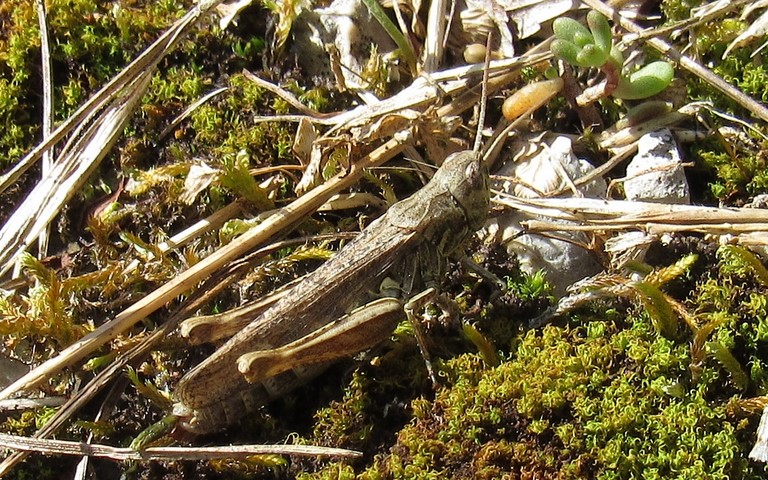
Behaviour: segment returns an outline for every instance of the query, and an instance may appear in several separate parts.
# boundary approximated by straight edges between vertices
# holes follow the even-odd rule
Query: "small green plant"
[[[547,281],[545,272],[540,270],[531,274],[523,273],[521,279],[506,278],[507,289],[513,292],[522,300],[531,300],[551,294],[552,290],[552,286]]]
[[[553,28],[556,39],[552,43],[550,49],[555,56],[575,66],[589,68],[598,68],[606,75],[605,94],[612,95],[617,98],[632,100],[650,97],[664,90],[670,83],[675,75],[672,65],[664,61],[653,62],[631,73],[625,71],[623,54],[613,43],[611,28],[606,17],[596,11],[590,11],[587,15],[587,24],[589,28],[570,18],[559,18],[554,21]]]

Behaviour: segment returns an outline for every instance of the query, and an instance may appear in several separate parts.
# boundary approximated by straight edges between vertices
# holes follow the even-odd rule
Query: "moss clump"
[[[97,88],[124,66],[164,28],[168,26],[182,11],[183,5],[173,1],[149,2],[132,2],[131,7],[92,0],[53,0],[46,2],[54,80],[55,118],[60,121],[65,118]],[[0,14],[3,24],[0,40],[0,120],[5,127],[0,135],[0,167],[4,167],[21,156],[35,142],[41,120],[40,87],[40,35],[34,2],[9,0],[0,5]]]
[[[747,421],[734,414],[734,405],[746,404],[745,398],[766,393],[767,360],[761,347],[768,338],[768,302],[764,302],[768,272],[751,254],[735,247],[724,247],[718,255],[718,268],[689,279],[689,305],[699,330],[683,329],[671,339],[660,334],[645,310],[610,317],[575,315],[568,324],[521,332],[505,350],[506,360],[496,367],[488,367],[477,354],[460,354],[440,364],[442,384],[432,399],[422,396],[410,401],[410,420],[396,433],[396,441],[384,449],[363,439],[354,446],[366,452],[378,451],[354,477],[346,466],[344,478],[552,478],[569,479],[672,478],[685,479],[716,478],[762,479],[766,467],[745,459],[754,439],[757,417]],[[706,351],[702,360],[697,349],[702,340],[717,344],[745,373],[741,380],[734,375],[734,365],[728,365],[713,348]],[[343,467],[333,464],[313,474],[304,474],[303,478],[332,478]],[[344,419],[361,411],[353,409],[346,413],[337,412],[332,416]],[[715,328],[704,326],[717,319]],[[322,430],[337,435],[331,427]],[[329,436],[323,441],[336,444]]]
[[[651,326],[640,320],[634,327],[620,332],[611,322],[593,321],[585,327],[548,327],[525,334],[511,360],[489,370],[475,355],[463,355],[446,362],[441,369],[448,374],[447,386],[438,391],[433,402],[422,398],[412,402],[413,420],[397,434],[397,442],[357,478],[525,478],[535,473],[546,478],[736,478],[760,478],[760,470],[743,459],[744,445],[739,442],[736,423],[727,419],[725,403],[711,404],[705,397],[705,389],[693,389],[680,396],[687,372],[688,345],[676,345],[658,335]],[[309,478],[327,478],[334,466]]]
[[[664,15],[671,21],[681,21],[690,18],[691,9],[699,6],[701,2],[698,0],[664,0],[661,5],[661,9]]]

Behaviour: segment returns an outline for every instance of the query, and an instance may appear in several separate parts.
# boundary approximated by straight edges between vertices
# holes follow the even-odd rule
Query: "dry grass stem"
[[[44,139],[50,135],[53,129],[54,107],[52,73],[52,69],[49,40],[48,25],[46,14],[46,8],[43,0],[36,0],[35,3],[37,8],[40,33],[41,49],[42,102],[42,134]],[[48,247],[50,229],[46,226],[41,233],[38,240],[38,250],[43,257],[46,254]],[[42,161],[42,174],[44,178],[50,171],[54,160],[52,151],[48,150],[43,154]]]
[[[245,445],[214,447],[153,447],[138,451],[128,448],[122,448],[105,445],[17,436],[4,434],[0,434],[0,447],[38,453],[60,455],[85,455],[93,457],[103,457],[123,461],[129,460],[152,461],[231,459],[245,459],[250,456],[271,454],[276,455],[337,457],[342,458],[355,458],[361,456],[361,452],[337,448],[303,445]]]
[[[768,211],[762,209],[746,208],[723,208],[653,203],[647,202],[577,198],[538,198],[530,199],[515,197],[497,192],[498,196],[494,201],[509,208],[520,210],[533,216],[540,216],[573,222],[569,225],[533,220],[525,222],[530,232],[561,231],[609,231],[639,230],[656,235],[674,232],[697,232],[718,235],[737,235],[768,231]]]

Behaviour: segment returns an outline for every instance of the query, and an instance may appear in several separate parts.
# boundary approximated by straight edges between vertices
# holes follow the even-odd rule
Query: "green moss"
[[[748,144],[720,137],[719,141],[710,141],[704,142],[692,148],[691,154],[702,165],[712,173],[714,177],[710,184],[711,193],[717,198],[723,201],[739,198],[749,198],[755,195],[768,192],[768,161],[762,152],[763,146],[763,141],[758,141],[753,144]]]
[[[13,351],[20,343],[30,349],[28,343],[39,344],[46,349],[66,346],[88,332],[89,328],[78,320],[73,296],[83,287],[71,279],[61,282],[55,272],[45,266],[31,255],[25,253],[21,258],[21,263],[26,272],[37,280],[37,285],[29,290],[27,295],[16,297],[5,295],[0,296],[0,332],[5,339],[5,345]]]
[[[264,90],[240,74],[231,76],[229,90],[193,111],[185,125],[187,129],[170,147],[179,159],[192,154],[215,160],[225,158],[233,158],[244,153],[251,156],[255,165],[268,165],[280,160],[284,163],[288,163],[294,128],[290,125],[273,122],[253,122],[253,116],[265,116],[288,112],[287,106],[274,111],[268,103],[274,103],[274,97],[264,95]],[[204,89],[210,88],[207,81],[193,70],[181,69],[154,83],[152,102],[159,104],[169,100],[185,105],[196,99]],[[193,137],[192,145],[187,137]]]
[[[193,65],[185,65],[181,66],[174,66],[157,74],[153,78],[147,94],[144,100],[149,104],[162,104],[168,102],[173,102],[179,105],[186,105],[198,99],[203,94],[208,82],[201,75],[201,70]]]
[[[54,81],[55,118],[59,120],[67,117],[86,97],[132,59],[140,50],[151,42],[159,31],[169,25],[181,13],[183,6],[174,1],[148,2],[136,2],[129,7],[91,0],[53,0],[47,3]],[[40,89],[40,35],[34,2],[8,0],[0,8],[0,16],[3,20],[3,30],[0,34],[0,122],[7,126],[0,135],[0,167],[20,157],[35,141],[41,120]]]
[[[448,373],[448,386],[439,390],[433,402],[413,401],[414,420],[399,432],[397,445],[358,478],[498,478],[506,474],[515,479],[534,471],[548,478],[734,478],[760,478],[759,470],[752,470],[740,454],[745,448],[737,439],[734,425],[726,418],[724,404],[711,405],[700,389],[678,398],[657,387],[672,384],[685,374],[686,344],[675,346],[660,338],[649,328],[617,332],[611,325],[603,324],[613,335],[597,338],[581,337],[579,328],[546,327],[542,332],[527,332],[513,359],[493,369],[485,369],[473,355],[463,355],[445,363],[443,370]],[[630,357],[630,344],[635,358]]]
[[[698,0],[664,0],[661,4],[661,9],[662,11],[669,21],[679,21],[688,19],[690,16],[691,9],[697,7],[702,3]]]
[[[508,290],[515,293],[518,298],[524,301],[531,300],[551,295],[552,287],[547,281],[545,272],[540,270],[532,274],[528,274],[522,273],[520,277],[513,279],[508,277],[506,280]]]
[[[726,18],[721,21],[709,23],[696,30],[698,35],[695,38],[695,46],[700,54],[714,57],[721,58],[727,46],[749,24],[736,19]],[[726,59],[720,66],[721,68],[732,60]],[[728,68],[733,68],[733,64]]]
[[[751,278],[759,278],[760,269],[747,254],[726,246],[719,256],[721,268],[700,278],[690,297],[698,321],[717,321],[709,338],[720,345],[707,356],[699,376],[692,374],[691,330],[683,330],[673,338],[662,337],[645,313],[601,319],[583,317],[564,326],[546,326],[542,330],[521,332],[506,362],[490,368],[475,354],[461,354],[440,364],[441,386],[432,398],[422,396],[411,401],[411,420],[397,434],[397,441],[366,466],[356,478],[523,478],[535,471],[540,477],[570,479],[676,478],[683,479],[716,478],[762,479],[765,467],[745,460],[754,437],[757,418],[747,423],[729,413],[733,401],[766,392],[766,361],[760,347],[766,335],[765,287],[761,282],[745,284]],[[652,275],[670,276],[695,258],[689,255],[669,268],[655,270]],[[305,478],[329,478],[340,467],[335,464]]]
[[[314,437],[315,441],[325,444],[330,441],[339,442],[352,448],[365,444],[370,438],[375,427],[374,419],[368,414],[372,406],[372,400],[369,394],[372,388],[372,380],[358,369],[346,389],[344,397],[340,402],[334,402],[326,408],[321,409],[315,416]]]

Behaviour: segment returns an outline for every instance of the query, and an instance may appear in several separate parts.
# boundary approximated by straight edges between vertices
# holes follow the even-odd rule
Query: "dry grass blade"
[[[588,231],[596,230],[611,231],[640,229],[652,234],[659,234],[672,232],[691,231],[714,234],[751,234],[768,231],[768,211],[749,208],[723,208],[627,201],[578,198],[526,199],[503,195],[495,199],[499,204],[524,211],[530,214],[571,221],[572,225],[557,224],[536,220],[526,222],[529,231],[577,230]]]
[[[332,135],[340,129],[371,125],[378,118],[390,114],[394,114],[409,109],[419,109],[427,105],[433,104],[440,96],[453,95],[467,91],[470,87],[470,79],[481,77],[485,69],[484,64],[478,64],[458,67],[447,70],[432,73],[427,77],[418,77],[410,85],[391,97],[372,104],[366,104],[333,117],[336,127],[330,130],[326,135]],[[488,67],[490,75],[501,75],[501,85],[508,82],[510,77],[503,74],[511,69],[517,69],[538,63],[549,58],[550,54],[537,54],[520,58],[492,61]],[[498,81],[495,88],[500,88]],[[472,94],[475,98],[480,95]]]
[[[756,461],[764,462],[768,462],[768,406],[763,409],[763,411],[757,431],[757,439],[752,450],[749,452],[749,458]]]
[[[138,451],[128,448],[122,448],[105,445],[17,436],[4,434],[0,434],[0,447],[38,453],[65,455],[84,455],[96,457],[103,457],[121,461],[130,460],[153,461],[191,460],[234,459],[244,459],[250,456],[267,454],[301,456],[320,456],[354,458],[362,456],[361,452],[337,448],[303,445],[243,445],[216,447],[153,447]]]
[[[53,94],[52,67],[49,42],[48,25],[46,13],[46,8],[43,0],[36,0],[36,5],[38,13],[38,21],[40,30],[41,50],[42,99],[42,133],[44,138],[49,136],[53,128],[54,106]],[[43,256],[47,252],[49,235],[49,229],[45,228],[38,239],[39,251]],[[43,154],[42,172],[44,176],[50,172],[53,161],[53,152],[49,150]]]
[[[61,406],[67,399],[63,397],[53,396],[52,397],[32,398],[17,398],[0,401],[0,412],[16,410],[24,410],[45,407],[54,407]]]
[[[440,60],[443,58],[444,42],[447,28],[447,19],[446,12],[448,4],[445,0],[430,1],[427,24],[427,33],[424,47],[422,69],[426,72],[433,72],[438,68]]]
[[[52,435],[57,430],[76,412],[86,403],[92,399],[95,395],[117,375],[119,374],[128,362],[135,358],[143,356],[161,340],[173,330],[175,323],[171,322],[166,324],[125,355],[118,359],[98,374],[75,396],[69,399],[44,426],[34,434],[34,438],[40,440]],[[23,450],[12,454],[0,462],[0,477],[8,473],[11,469],[28,455],[28,451]]]
[[[79,190],[103,158],[107,155],[133,113],[134,109],[148,87],[151,77],[150,72],[144,72],[130,85],[106,109],[102,110],[73,145],[62,153],[51,170],[37,185],[6,222],[0,230],[0,274],[4,274],[13,267],[16,258],[32,244],[69,199]]]
[[[369,126],[383,116],[401,113],[407,109],[419,110],[434,103],[439,97],[454,95],[469,89],[471,78],[479,78],[485,69],[483,64],[461,66],[450,69],[432,73],[427,77],[418,77],[409,85],[392,96],[373,103],[367,103],[368,98],[363,98],[364,104],[350,110],[338,113],[324,114],[308,110],[305,106],[297,107],[301,113],[297,115],[279,115],[254,118],[258,122],[289,121],[298,122],[305,119],[317,124],[334,126],[325,135],[330,136],[342,129]],[[546,61],[552,56],[548,53],[532,53],[523,57],[491,61],[488,70],[491,75],[503,75],[507,72]],[[260,78],[249,72],[244,72],[245,76],[262,87],[274,93],[293,105],[295,102],[293,96],[283,89]],[[503,82],[509,82],[509,77],[504,77]]]

